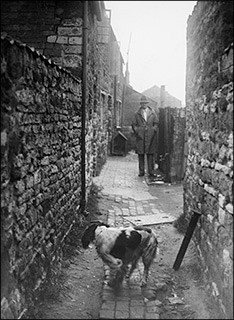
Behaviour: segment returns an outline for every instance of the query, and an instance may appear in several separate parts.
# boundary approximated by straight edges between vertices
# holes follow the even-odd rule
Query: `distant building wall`
[[[92,177],[99,174],[101,169],[107,158],[108,148],[108,134],[109,130],[108,125],[109,121],[108,104],[108,99],[109,95],[113,96],[112,81],[109,70],[109,59],[108,44],[107,44],[99,39],[98,26],[100,22],[96,21],[89,10],[89,25],[88,42],[88,46],[87,50],[88,54],[87,61],[87,91],[86,98],[87,96],[86,115],[86,128],[87,130],[85,143],[86,159],[86,166],[89,171],[86,180],[87,185],[91,185],[92,181]],[[91,24],[94,18],[95,23]]]
[[[113,97],[113,101],[114,107],[112,111],[113,129],[113,133],[115,134],[118,127],[122,126],[123,122],[123,88],[124,84],[123,67],[123,58],[121,53],[119,44],[115,36],[112,28],[110,28],[110,30],[109,53],[111,58],[110,61],[110,74],[112,78]]]
[[[172,108],[181,108],[182,106],[182,104],[180,100],[170,94],[166,91],[166,87],[165,85],[161,85],[160,89],[158,86],[154,85],[154,86],[148,89],[141,93],[143,94],[158,102],[158,106],[161,108],[169,107]]]
[[[233,319],[233,313],[233,3],[228,1],[198,1],[192,14],[188,19],[187,36],[187,64],[186,87],[186,166],[184,182],[184,211],[189,219],[193,208],[201,211],[201,216],[196,229],[194,238],[200,255],[206,281],[208,294],[213,298],[217,307],[217,319]]]

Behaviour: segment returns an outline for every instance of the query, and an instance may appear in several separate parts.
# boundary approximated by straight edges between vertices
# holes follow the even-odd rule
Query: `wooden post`
[[[173,268],[176,272],[178,270],[181,264],[191,238],[196,226],[201,213],[193,209],[191,210],[195,213],[192,216],[188,227],[182,243],[173,266]]]

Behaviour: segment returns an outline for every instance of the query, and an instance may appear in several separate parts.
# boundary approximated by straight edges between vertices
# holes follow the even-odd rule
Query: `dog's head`
[[[84,249],[87,249],[90,243],[94,241],[95,239],[95,232],[96,228],[100,226],[104,226],[108,227],[108,225],[101,221],[97,221],[99,220],[91,222],[91,223],[86,229],[83,234],[81,238],[82,245]]]

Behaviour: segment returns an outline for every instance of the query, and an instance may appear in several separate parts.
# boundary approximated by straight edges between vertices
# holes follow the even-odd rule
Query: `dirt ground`
[[[99,203],[100,195],[95,185],[92,189],[87,205],[88,216],[79,221],[74,227],[70,233],[63,251],[64,255],[62,263],[62,267],[59,272],[56,268],[52,271],[52,275],[48,282],[43,286],[36,303],[27,318],[30,319],[98,319],[98,316],[101,303],[101,297],[104,274],[103,264],[98,256],[93,245],[91,249],[83,250],[80,240],[83,232],[88,225],[90,221],[98,219],[102,221],[107,222],[108,203]]]
[[[102,261],[98,257],[93,245],[91,249],[84,250],[80,244],[80,238],[83,231],[88,222],[92,220],[98,219],[106,222],[108,209],[115,203],[101,195],[94,186],[89,200],[87,210],[89,214],[85,220],[77,225],[71,233],[67,242],[65,250],[62,272],[58,273],[55,269],[53,276],[50,281],[42,292],[35,308],[29,318],[40,319],[98,319],[99,310],[102,302],[101,298],[104,273]],[[156,231],[159,242],[159,253],[150,270],[149,281],[147,287],[152,289],[145,292],[145,298],[150,300],[155,299],[159,300],[160,314],[160,319],[217,319],[214,309],[205,293],[198,261],[197,261],[194,248],[192,242],[190,244],[180,268],[178,271],[174,271],[172,267],[184,236],[171,223],[152,226]],[[164,205],[169,205],[166,201]],[[178,206],[176,210],[181,210]]]

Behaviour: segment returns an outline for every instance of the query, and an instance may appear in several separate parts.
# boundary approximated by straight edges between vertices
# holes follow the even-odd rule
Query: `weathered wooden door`
[[[165,176],[165,182],[171,182],[180,181],[183,179],[183,175],[184,141],[184,137],[185,123],[184,112],[179,109],[167,107],[168,108],[159,108],[159,126],[158,149],[156,162],[159,164],[159,168]]]

